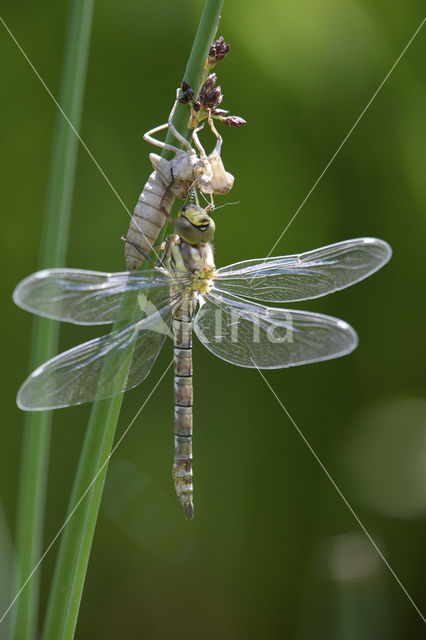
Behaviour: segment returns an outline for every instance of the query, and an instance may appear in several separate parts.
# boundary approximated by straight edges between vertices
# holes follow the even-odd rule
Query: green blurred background
[[[161,384],[112,458],[76,634],[78,639],[143,638],[285,638],[298,640],[423,639],[425,626],[257,372],[231,367],[195,344],[195,447],[196,521],[187,523],[174,494],[171,478],[173,415],[172,373]],[[372,278],[339,294],[298,306],[343,317],[359,331],[360,348],[344,359],[267,374],[267,379],[419,607],[426,611],[426,420],[425,375],[426,90],[425,81],[426,35],[422,30],[273,253],[279,256],[358,236],[378,236],[390,242],[395,253],[390,264]],[[216,68],[225,96],[223,106],[249,121],[244,129],[224,129],[224,166],[237,177],[229,200],[240,204],[217,211],[215,250],[217,266],[267,254],[425,15],[423,0],[303,0],[299,2],[227,0],[219,32],[232,45],[230,56]],[[10,295],[18,281],[36,269],[56,107],[4,29],[0,24],[2,269],[2,419],[0,461],[0,605],[7,607],[23,416],[15,404],[15,393],[28,372],[31,317],[14,306]],[[131,210],[151,169],[142,132],[165,121],[182,74],[203,6],[203,0],[122,0],[119,4],[106,0],[96,5],[81,136]],[[80,147],[67,266],[112,271],[124,269],[121,234],[127,232],[128,216],[86,153]],[[58,92],[69,2],[2,0],[1,14],[55,96]],[[62,524],[90,407],[84,406],[55,412],[45,535],[45,547]],[[118,430],[122,433],[171,359],[171,344],[166,345],[148,381],[126,395]],[[60,344],[64,349],[99,334],[91,328],[63,326]],[[57,545],[42,563],[42,604],[44,608]]]

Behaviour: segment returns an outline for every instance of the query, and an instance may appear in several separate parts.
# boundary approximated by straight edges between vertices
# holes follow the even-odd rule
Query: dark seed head
[[[215,73],[211,73],[206,79],[204,83],[204,86],[207,91],[209,91],[213,88],[216,83],[217,79],[217,75]]]
[[[229,116],[225,118],[223,118],[222,122],[226,125],[232,127],[239,127],[243,126],[247,124],[245,120],[242,118],[238,116]]]
[[[217,107],[221,103],[223,99],[223,96],[220,85],[207,94],[206,103],[206,107],[213,109]]]
[[[230,44],[226,44],[224,39],[221,35],[212,45],[209,52],[208,61],[209,65],[213,66],[214,65],[225,57],[228,53],[230,49]]]
[[[214,88],[209,91],[206,89],[206,85],[203,86],[198,97],[198,102],[199,100],[201,106],[205,108],[213,109],[217,107],[221,103],[223,99],[223,95],[220,86]]]
[[[194,92],[190,86],[189,84],[184,81],[181,86],[182,90],[182,94],[180,98],[179,97],[179,102],[182,104],[187,104],[193,100],[194,96]]]

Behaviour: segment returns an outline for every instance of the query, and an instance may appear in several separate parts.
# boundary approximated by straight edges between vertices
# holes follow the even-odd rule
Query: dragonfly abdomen
[[[158,172],[154,171],[150,175],[138,200],[131,219],[125,245],[125,254],[127,270],[132,271],[138,269],[144,260],[144,254],[150,253],[155,242],[165,221],[165,214],[169,214],[175,197],[171,191],[167,189]],[[143,253],[139,252],[134,245],[138,245]]]
[[[172,473],[177,495],[184,508],[187,519],[192,519],[194,515],[193,497],[192,436],[193,419],[192,414],[193,397],[192,366],[192,320],[194,309],[194,301],[191,297],[181,303],[182,304],[173,317],[174,347],[174,391],[175,403],[174,426],[175,435],[174,460]]]

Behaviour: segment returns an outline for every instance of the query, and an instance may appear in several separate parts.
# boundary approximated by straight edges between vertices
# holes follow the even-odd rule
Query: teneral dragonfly
[[[214,230],[214,223],[204,210],[192,205],[183,208],[175,226],[178,233],[168,237],[164,265],[145,272],[106,273],[76,269],[47,269],[26,277],[15,289],[14,300],[19,306],[36,314],[71,323],[93,325],[113,323],[118,317],[126,323],[110,333],[75,347],[53,358],[35,370],[19,389],[17,404],[22,410],[39,410],[65,407],[109,397],[136,386],[147,377],[168,335],[174,338],[175,386],[175,446],[173,476],[177,494],[188,518],[193,518],[192,451],[192,329],[210,352],[230,363],[247,368],[274,369],[316,362],[349,354],[357,345],[357,334],[351,326],[342,320],[318,313],[266,306],[257,302],[288,303],[316,298],[357,283],[381,268],[391,257],[391,248],[383,239],[361,238],[344,241],[301,254],[244,261],[216,270],[210,243]]]

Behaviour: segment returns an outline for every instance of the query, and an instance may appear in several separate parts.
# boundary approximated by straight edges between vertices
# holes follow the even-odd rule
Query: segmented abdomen
[[[175,196],[167,189],[156,170],[150,174],[150,175],[140,196],[130,223],[128,232],[126,238],[125,249],[126,267],[128,271],[137,270],[141,265],[145,259],[142,253],[138,251],[134,245],[137,245],[145,254],[149,254],[156,241],[165,221],[165,216],[161,209],[169,215]]]
[[[192,413],[193,397],[192,372],[192,321],[196,303],[195,294],[191,294],[182,301],[182,305],[176,310],[173,316],[175,379],[174,377],[175,407],[174,427],[175,433],[174,460],[172,473],[175,485],[176,492],[181,503],[184,508],[186,519],[192,519],[194,515],[193,497],[192,438],[192,428],[193,424]]]

